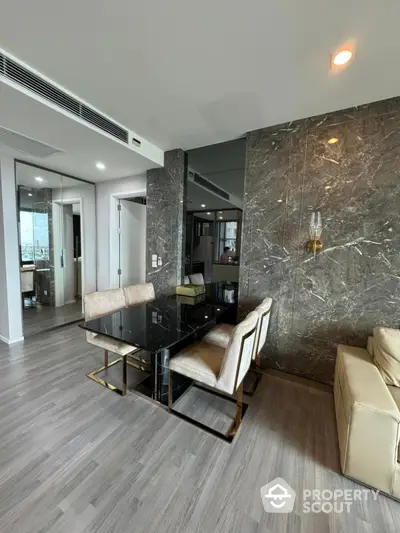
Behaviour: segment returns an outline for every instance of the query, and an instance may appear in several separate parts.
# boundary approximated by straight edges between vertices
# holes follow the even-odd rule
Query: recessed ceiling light
[[[333,144],[337,143],[339,139],[335,137],[333,137],[328,140],[328,144]]]
[[[97,162],[96,164],[96,168],[100,170],[105,170],[105,168],[106,168],[104,163],[100,162]]]
[[[224,218],[221,216],[218,218],[222,220]]]
[[[222,214],[222,211],[219,211],[219,214]]]
[[[205,204],[201,204],[201,207],[204,208],[207,206]]]
[[[207,215],[211,215],[211,212],[207,212]]]
[[[35,177],[35,180],[39,182],[43,182],[44,180],[42,177],[38,176],[39,177]]]
[[[277,201],[278,203],[282,203],[284,201],[282,199],[278,199]]]
[[[33,196],[32,193],[28,193],[28,196],[31,197]]]
[[[353,55],[353,52],[349,50],[342,50],[333,55],[332,63],[337,66],[342,66],[348,63],[351,59]]]

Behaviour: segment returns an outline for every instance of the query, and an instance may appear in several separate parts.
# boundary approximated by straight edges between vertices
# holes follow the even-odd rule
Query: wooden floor
[[[5,533],[73,533],[86,532],[109,533],[269,533],[400,532],[400,504],[382,495],[375,501],[354,503],[350,514],[303,514],[297,499],[294,513],[286,515],[264,513],[259,488],[278,476],[283,477],[297,492],[304,488],[361,488],[340,475],[332,394],[274,376],[264,376],[248,409],[239,434],[233,444],[229,445],[173,416],[144,399],[133,394],[123,398],[86,378],[84,374],[102,365],[102,353],[86,344],[77,326],[68,326],[60,330],[27,339],[24,344],[0,347],[0,532]],[[196,410],[204,409],[196,398],[192,403]]]
[[[63,325],[83,318],[82,307],[82,300],[77,300],[76,302],[68,304],[62,307],[42,306],[40,304],[35,308],[28,308],[23,310],[23,327],[24,337],[28,337],[37,333],[50,330],[55,327]]]

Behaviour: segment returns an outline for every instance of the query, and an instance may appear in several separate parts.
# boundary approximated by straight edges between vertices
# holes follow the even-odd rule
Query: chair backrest
[[[218,378],[218,382],[221,388],[232,394],[235,392],[242,382],[249,369],[255,348],[256,339],[259,316],[256,311],[252,311],[245,319],[234,328],[228,345],[226,349]]]
[[[145,284],[137,284],[128,286],[123,288],[125,296],[126,305],[130,306],[141,303],[150,301],[155,299],[155,292],[154,287],[152,283],[147,283]]]
[[[204,279],[203,274],[199,273],[195,274],[192,274],[188,277],[190,277],[190,283],[194,285],[204,285]]]
[[[258,330],[255,349],[253,357],[254,358],[258,355],[264,346],[266,342],[270,318],[272,302],[272,298],[265,298],[261,304],[255,309],[259,316]]]
[[[189,276],[184,276],[184,285],[189,285],[190,283],[190,281]]]
[[[124,294],[122,289],[113,289],[91,293],[84,296],[84,313],[86,321],[100,317],[126,307]]]

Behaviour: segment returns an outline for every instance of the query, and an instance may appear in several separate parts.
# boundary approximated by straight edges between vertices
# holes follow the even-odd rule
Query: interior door
[[[146,274],[146,206],[129,200],[119,200],[118,208],[119,212],[119,287],[145,282]]]

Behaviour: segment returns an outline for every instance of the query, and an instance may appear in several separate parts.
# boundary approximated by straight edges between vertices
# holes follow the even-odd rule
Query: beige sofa
[[[400,388],[386,385],[368,350],[339,344],[337,354],[334,385],[335,406],[339,441],[341,467],[343,474],[373,488],[380,490],[400,500],[400,470],[399,455],[400,421]],[[367,346],[371,346],[370,339]]]

